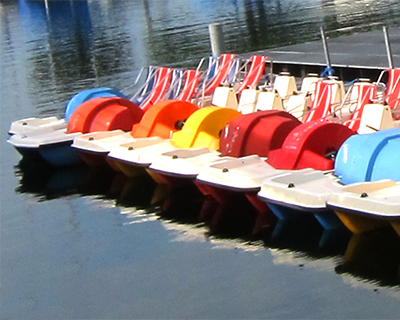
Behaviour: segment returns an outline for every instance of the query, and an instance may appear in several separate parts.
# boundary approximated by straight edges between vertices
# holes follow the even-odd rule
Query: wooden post
[[[212,54],[214,56],[219,56],[225,52],[225,47],[222,28],[222,25],[218,23],[214,23],[216,24],[210,24],[209,27],[210,40],[211,44]]]

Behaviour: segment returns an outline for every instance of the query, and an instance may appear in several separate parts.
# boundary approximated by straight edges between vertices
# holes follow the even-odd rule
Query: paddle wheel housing
[[[341,183],[346,184],[368,181],[376,181],[384,179],[389,179],[396,181],[400,181],[400,170],[397,169],[400,162],[400,129],[395,128],[380,131],[370,134],[357,135],[347,139],[338,151],[335,164],[335,174],[341,177]]]
[[[171,142],[176,148],[194,148],[205,147],[216,151],[219,147],[221,130],[232,120],[242,115],[237,111],[232,109],[210,106],[208,107],[201,108],[190,116],[180,131],[174,133]]]
[[[132,127],[131,134],[134,138],[141,138],[153,136],[158,136],[166,139],[171,138],[173,132],[180,131],[184,123],[190,115],[200,108],[196,105],[188,102],[177,100],[165,100],[157,103],[150,108],[144,114],[142,119]]]
[[[72,114],[68,122],[67,131],[68,133],[79,132],[86,133],[98,131],[109,131],[119,129],[126,131],[131,130],[132,125],[140,121],[144,112],[138,105],[128,100],[118,97],[97,97],[89,100],[80,105]]]
[[[65,118],[68,123],[71,116],[76,109],[83,103],[91,99],[99,97],[120,97],[126,99],[128,98],[125,95],[119,91],[108,87],[98,88],[86,90],[80,92],[74,95],[68,102],[65,109]]]
[[[334,168],[334,156],[346,139],[355,134],[352,130],[341,124],[319,120],[301,124],[296,127],[286,138],[281,148],[270,152],[267,161],[271,165],[278,169],[282,169],[293,170],[307,168],[313,168],[319,170],[329,170]]]
[[[267,157],[270,151],[281,147],[286,137],[293,129],[301,124],[299,120],[290,114],[284,111],[274,110],[268,110],[249,114],[243,115],[230,121],[228,125],[223,129],[220,140],[220,148],[221,156],[226,156],[239,157],[256,154],[262,157]]]

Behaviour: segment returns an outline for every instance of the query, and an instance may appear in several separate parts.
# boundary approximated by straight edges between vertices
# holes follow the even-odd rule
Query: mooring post
[[[323,26],[320,27],[321,36],[323,44],[324,51],[326,63],[328,68],[331,68],[331,64],[329,52],[327,43],[326,38],[325,32]]]
[[[209,30],[210,38],[212,53],[213,56],[219,56],[225,52],[225,47],[222,28],[222,25],[218,23],[214,23],[209,25]]]
[[[385,26],[383,26],[383,30],[385,41],[386,49],[388,58],[389,68],[392,69],[393,69],[393,60],[391,48],[388,32],[387,27]]]

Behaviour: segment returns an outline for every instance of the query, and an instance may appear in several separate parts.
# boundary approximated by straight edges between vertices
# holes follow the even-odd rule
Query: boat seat
[[[256,88],[265,72],[265,67],[267,59],[267,56],[254,55],[248,60],[244,66],[245,69],[250,63],[250,66],[248,70],[245,74],[244,79],[240,82],[239,86],[235,90],[236,94],[240,95],[244,89],[249,88]]]
[[[317,81],[321,79],[318,76],[310,74],[302,79],[301,87],[300,88],[300,92],[315,92],[316,86]]]
[[[183,88],[184,84],[184,77],[185,71],[184,71],[180,69],[173,69],[171,75],[170,83],[167,89],[167,90],[163,96],[160,100],[164,100],[169,99],[173,100],[174,99],[178,99],[179,95]]]
[[[201,71],[197,70],[192,70],[188,69],[190,70],[185,70],[183,77],[184,77],[184,82],[183,87],[178,97],[177,96],[177,100],[186,101],[190,101],[191,99],[195,94],[199,84]]]
[[[237,96],[233,88],[229,86],[221,86],[216,88],[213,95],[212,96],[211,105],[216,106],[223,108],[228,108],[236,110],[238,109],[238,101]]]
[[[226,81],[227,78],[231,70],[234,65],[236,59],[237,59],[235,54],[222,54],[217,61],[217,71],[216,69],[215,76],[207,83],[205,83],[205,86],[203,91],[201,94],[204,96],[208,96],[212,94],[216,88]]]
[[[307,112],[311,107],[312,101],[312,94],[308,92],[300,92],[298,93],[293,93],[288,99],[285,106],[285,110],[293,115],[302,122],[304,119],[304,117]]]
[[[342,81],[332,80],[318,80],[316,86],[315,95],[311,105],[310,109],[305,116],[304,122],[308,122],[318,120],[326,117],[332,113],[334,104],[340,103],[344,94],[344,87]]]
[[[254,111],[279,110],[284,110],[283,102],[282,99],[276,91],[261,91],[258,96],[258,98],[256,106]]]
[[[212,105],[234,109],[240,111],[244,111],[245,105],[249,108],[244,112],[251,112],[250,109],[254,109],[258,93],[250,91],[247,92],[245,98],[242,103],[240,103],[241,97],[241,93],[246,90],[256,89],[258,84],[264,73],[267,57],[255,55],[250,58],[241,69],[246,68],[250,65],[243,79],[238,85],[228,86],[220,86],[215,89],[212,99]]]
[[[392,112],[389,106],[377,103],[372,103],[370,104],[365,104],[363,112],[360,121],[360,125],[358,131],[359,134],[365,134],[387,129],[395,128],[395,122],[392,116]]]
[[[254,89],[244,89],[240,97],[239,102],[237,109],[237,110],[243,114],[253,113],[256,109],[256,105],[260,94],[260,90]]]
[[[351,89],[350,98],[350,103],[347,104],[346,108],[350,114],[350,119],[344,122],[345,125],[351,129],[356,132],[359,130],[361,122],[362,115],[364,111],[365,106],[372,101],[376,100],[377,94],[377,89],[376,85],[368,82],[358,82],[353,85]],[[346,102],[346,99],[343,101]]]
[[[280,96],[284,99],[285,99],[289,96],[293,94],[292,93],[297,91],[297,87],[295,77],[287,73],[281,73],[275,77],[273,87],[274,90],[279,93]]]

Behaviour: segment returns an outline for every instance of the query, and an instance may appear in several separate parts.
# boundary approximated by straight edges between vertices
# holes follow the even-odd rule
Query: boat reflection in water
[[[282,219],[278,221],[273,230],[270,238],[264,240],[267,247],[279,249],[283,249],[298,252],[312,259],[316,259],[343,255],[346,249],[351,234],[345,228],[327,229],[322,228],[312,214],[306,214],[296,219]]]
[[[21,160],[15,168],[15,175],[20,178],[20,185],[16,188],[16,192],[21,193],[27,193],[33,195],[42,201],[50,200],[75,194],[84,196],[91,195],[108,198],[112,198],[119,193],[120,188],[116,173],[109,168],[90,168],[84,165],[80,165],[58,168],[52,167],[43,162],[37,162],[33,165],[28,161]]]
[[[354,234],[351,238],[341,264],[336,267],[335,271],[340,274],[349,274],[358,278],[370,281],[380,286],[400,286],[400,239],[394,231],[390,229],[374,231],[359,234]]]
[[[135,208],[134,212],[128,209],[133,220],[138,215],[147,215],[150,220],[159,219],[167,229],[176,229],[180,235],[185,235],[182,241],[203,241],[208,238],[212,243],[233,242],[231,247],[236,248],[239,242],[244,250],[270,250],[276,264],[294,264],[300,267],[309,267],[332,271],[351,278],[351,282],[372,283],[375,287],[380,286],[400,288],[400,237],[391,229],[380,230],[352,235],[346,228],[323,229],[311,213],[298,216],[294,219],[284,219],[264,226],[263,232],[255,236],[251,233],[256,218],[247,202],[238,202],[233,206],[224,206],[204,197],[195,187],[176,188],[170,189],[156,183],[147,175],[129,178],[106,167],[94,169],[83,166],[73,166],[60,169],[55,169],[43,164],[32,166],[21,161],[16,168],[16,176],[20,177],[20,184],[16,192],[32,194],[43,201],[76,194],[106,199],[114,199],[115,205],[120,207],[120,213],[124,215],[124,208]]]
[[[120,172],[116,176],[116,181],[119,181],[114,185],[119,186],[119,194],[115,193],[116,204],[120,206],[127,207],[143,208],[147,208],[151,207],[155,205],[160,201],[156,200],[159,198],[157,184],[147,175],[143,175],[129,178]]]

